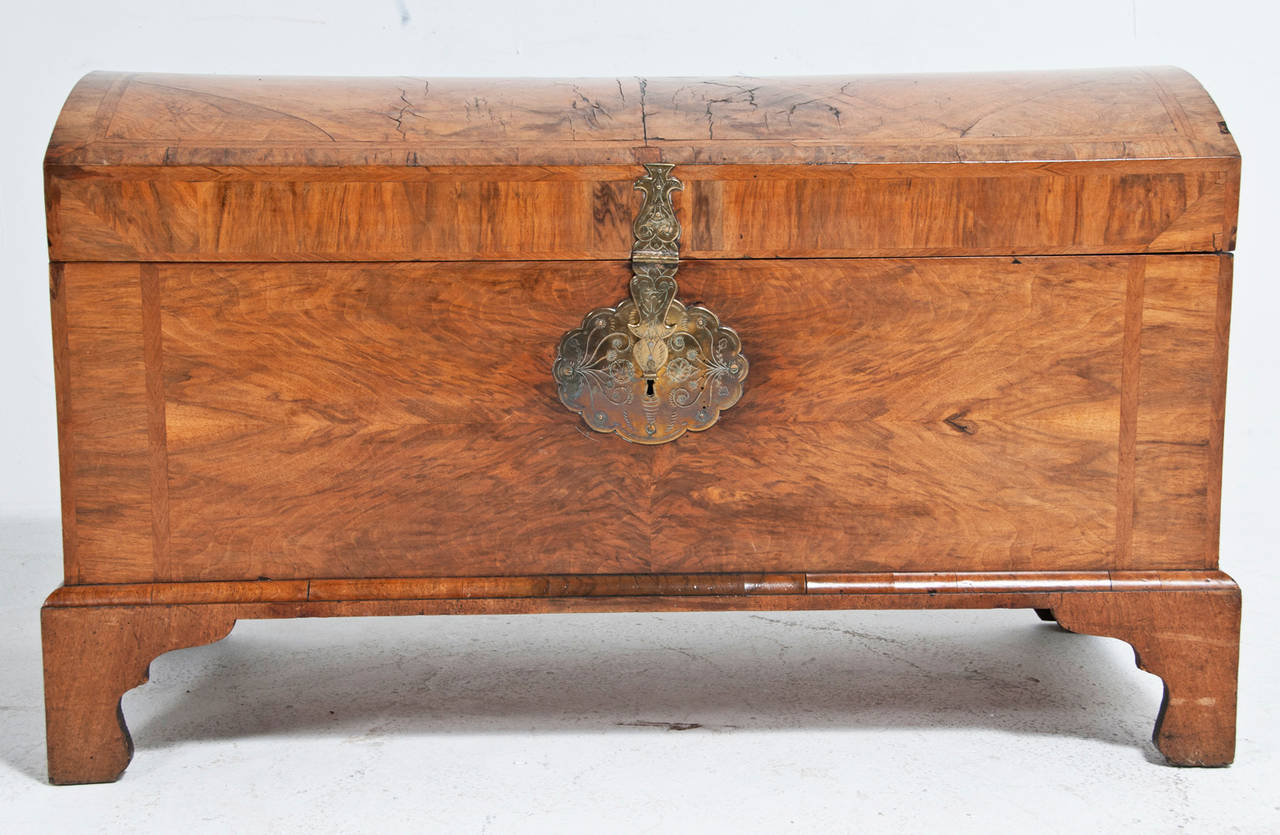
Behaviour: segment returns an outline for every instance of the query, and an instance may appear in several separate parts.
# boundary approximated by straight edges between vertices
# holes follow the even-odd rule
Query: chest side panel
[[[690,263],[681,267],[682,298],[707,304],[740,333],[752,369],[744,399],[709,430],[654,449],[591,433],[559,405],[549,372],[554,345],[585,311],[620,300],[630,271],[620,263],[168,265],[129,269],[66,265],[69,366],[120,351],[136,358],[114,390],[73,374],[67,379],[74,455],[73,496],[96,497],[95,537],[128,530],[132,540],[78,542],[72,564],[82,582],[557,573],[1175,568],[1213,565],[1215,446],[1222,260],[1214,255]],[[126,435],[89,417],[105,409],[130,425]],[[91,292],[121,300],[117,311],[92,303]]]

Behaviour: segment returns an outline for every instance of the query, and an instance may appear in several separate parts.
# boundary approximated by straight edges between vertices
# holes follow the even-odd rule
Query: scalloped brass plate
[[[672,164],[645,164],[646,173],[634,186],[645,198],[635,222],[630,297],[614,307],[598,308],[585,316],[580,327],[566,333],[560,341],[553,370],[561,402],[597,431],[615,434],[633,443],[664,444],[690,431],[705,430],[741,398],[748,367],[738,335],[705,306],[687,306],[676,299],[680,228],[672,203],[672,193],[684,187],[671,173]]]

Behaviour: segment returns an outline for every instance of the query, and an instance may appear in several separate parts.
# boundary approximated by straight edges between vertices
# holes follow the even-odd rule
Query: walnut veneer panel
[[[1217,272],[1198,272],[1176,263],[1161,263],[1145,272],[1140,353],[1141,377],[1136,418],[1135,483],[1132,559],[1140,559],[1142,554],[1163,553],[1172,564],[1217,566],[1227,334],[1231,290],[1232,258],[1224,255]]]
[[[567,81],[234,78],[93,74],[72,91],[45,158],[47,209],[52,260],[209,261],[613,259],[626,253],[636,200],[631,188],[638,162],[674,161],[689,191],[675,202],[686,232],[685,257],[746,258],[1221,251],[1233,248],[1239,176],[1239,154],[1215,106],[1194,79],[1175,69],[1044,73],[784,79],[602,79]]]
[[[144,270],[68,264],[62,281],[70,304],[91,288],[108,288],[113,302],[79,309],[67,350],[73,368],[109,351],[128,357],[102,386],[72,380],[70,415],[111,413],[128,427],[126,452],[106,465],[91,457],[102,435],[71,433],[75,469],[68,493],[80,504],[95,497],[111,510],[94,535],[126,534],[106,548],[80,541],[68,569],[85,582],[280,578],[668,572],[1198,568],[1216,564],[1205,521],[1216,518],[1214,416],[1220,413],[1219,256],[874,260],[790,262],[690,262],[681,271],[683,298],[709,304],[742,333],[753,379],[743,399],[713,430],[654,449],[589,433],[557,403],[549,373],[552,346],[583,310],[618,301],[628,273],[620,263],[160,266],[149,294]],[[143,319],[159,331],[144,363]]]
[[[49,174],[49,220],[54,260],[207,261],[293,261],[613,259],[628,251],[635,208],[634,166],[574,169],[466,169],[405,171],[392,180],[380,171],[335,169],[321,180],[315,170],[199,169],[189,173],[143,169],[52,169]],[[685,230],[684,257],[748,258],[1217,251],[1233,246],[1238,160],[1194,160],[1107,167],[1101,164],[984,164],[867,167],[689,166],[677,170],[687,189],[674,203]]]
[[[411,165],[496,164],[538,165],[636,163],[638,145],[674,163],[938,162],[1154,159],[1236,155],[1236,149],[1211,98],[1188,73],[1168,67],[1036,72],[788,78],[425,79],[419,78],[298,78],[92,73],[70,95],[52,138],[48,161],[74,165]]]
[[[135,264],[56,267],[53,272],[52,297],[57,382],[59,394],[59,424],[66,575],[69,582],[126,576],[152,575],[151,455],[149,442],[147,380],[143,340],[140,268]]]
[[[815,598],[855,595],[909,596],[942,594],[955,600],[977,595],[1035,594],[1061,592],[1160,591],[1231,591],[1237,584],[1221,571],[1168,571],[924,572],[770,574],[688,574],[534,575],[530,576],[229,581],[61,586],[47,598],[46,607],[79,607],[239,603],[244,604],[293,604],[445,601],[524,600],[530,611],[536,611],[536,601],[547,601],[547,611],[555,611],[555,602],[576,598],[667,598],[662,605],[665,610],[680,609],[671,599],[688,598],[685,609],[700,610],[699,598],[738,595],[749,608],[749,600],[777,596],[791,596],[789,608],[795,607],[795,594]]]

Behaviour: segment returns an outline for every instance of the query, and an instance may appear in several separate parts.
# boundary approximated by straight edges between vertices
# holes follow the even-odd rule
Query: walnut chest
[[[127,766],[131,745],[117,705],[158,653],[220,639],[238,619],[347,615],[662,610],[1025,607],[1074,631],[1124,638],[1167,687],[1154,741],[1175,764],[1226,765],[1233,758],[1239,589],[1216,569],[1226,352],[1240,159],[1225,122],[1203,89],[1187,73],[1169,68],[1008,74],[760,79],[427,80],[414,78],[319,79],[90,74],[69,95],[45,160],[66,577],[43,608],[49,766],[53,782],[111,781]]]

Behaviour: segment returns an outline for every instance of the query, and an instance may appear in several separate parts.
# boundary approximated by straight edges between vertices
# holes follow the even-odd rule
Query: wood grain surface
[[[77,265],[55,270],[54,303],[55,349],[64,358],[54,365],[59,393],[59,427],[64,527],[64,562],[68,581],[138,574],[144,561],[150,562],[154,534],[151,522],[151,468],[145,359],[143,347],[140,272],[138,265],[106,264],[88,268]],[[67,532],[67,519],[75,520]]]
[[[314,165],[318,166],[500,164],[541,165],[634,164],[636,146],[656,149],[670,163],[938,162],[1157,159],[1235,155],[1236,148],[1212,100],[1188,73],[1169,67],[1035,72],[776,78],[433,79],[411,78],[310,78],[92,73],[69,96],[50,143],[48,161],[71,165]]]
[[[364,578],[333,580],[273,580],[81,585],[60,586],[45,602],[46,607],[121,606],[225,603],[296,603],[520,598],[695,597],[794,595],[956,595],[1061,592],[1066,591],[1216,591],[1236,589],[1233,579],[1219,571],[1161,571],[921,572],[771,574],[637,574],[543,575],[492,577]]]
[[[637,167],[593,169],[511,169],[450,171],[410,170],[394,179],[341,168],[318,176],[313,168],[290,171],[197,168],[188,180],[162,169],[51,169],[48,180],[51,257],[56,260],[197,261],[370,261],[611,259],[626,256],[637,198],[631,187]],[[782,258],[1222,251],[1234,245],[1238,159],[1168,161],[1112,167],[1101,164],[950,164],[891,166],[680,166],[675,172],[687,184],[675,207],[687,234],[681,254],[694,258]]]
[[[753,374],[742,402],[713,431],[652,449],[592,434],[557,403],[549,373],[553,345],[585,312],[620,299],[628,273],[621,263],[317,265],[161,265],[150,280],[139,267],[67,264],[61,276],[62,301],[80,324],[68,331],[68,391],[75,529],[67,579],[81,583],[258,579],[620,573],[1213,568],[1216,564],[1216,445],[1222,376],[1218,294],[1224,289],[1222,256],[695,262],[681,268],[682,297],[707,304],[741,333]]]
[[[147,682],[150,661],[167,651],[214,642],[227,635],[235,624],[235,612],[219,606],[157,606],[153,607],[45,608],[41,611],[47,751],[49,780],[55,784],[101,783],[117,780],[132,759],[133,745],[121,707],[121,697],[128,690]]]
[[[1072,631],[1118,638],[1134,645],[1139,666],[1163,678],[1166,695],[1155,724],[1154,743],[1172,764],[1223,766],[1233,761],[1240,602],[1239,589],[1222,574],[1199,590],[1082,591],[1018,590],[1014,584],[982,591],[953,588],[940,593],[926,585],[902,583],[897,593],[784,594],[721,594],[709,586],[706,594],[549,597],[404,598],[359,596],[360,584],[350,584],[348,597],[297,601],[272,600],[236,592],[234,602],[128,605],[47,604],[42,613],[50,781],[60,784],[115,781],[132,758],[132,744],[120,705],[124,692],[146,681],[148,662],[165,651],[217,641],[229,632],[237,619],[426,614],[502,614],[556,612],[620,612],[841,609],[1033,608]]]
[[[631,186],[640,162],[672,161],[689,188],[677,204],[686,233],[683,255],[698,258],[776,258],[1225,251],[1234,247],[1239,175],[1239,154],[1220,114],[1194,79],[1175,69],[1043,73],[789,79],[603,79],[568,81],[235,78],[92,74],[74,90],[53,135],[45,164],[50,253],[55,261],[347,261],[605,259],[625,256],[635,201]]]
[[[1153,733],[1153,742],[1170,763],[1185,766],[1224,766],[1233,763],[1235,750],[1241,602],[1238,588],[1214,593],[1174,591],[1095,595],[1064,595],[1051,612],[1061,625],[1071,631],[1117,638],[1133,645],[1138,666],[1164,680],[1164,695]]]

